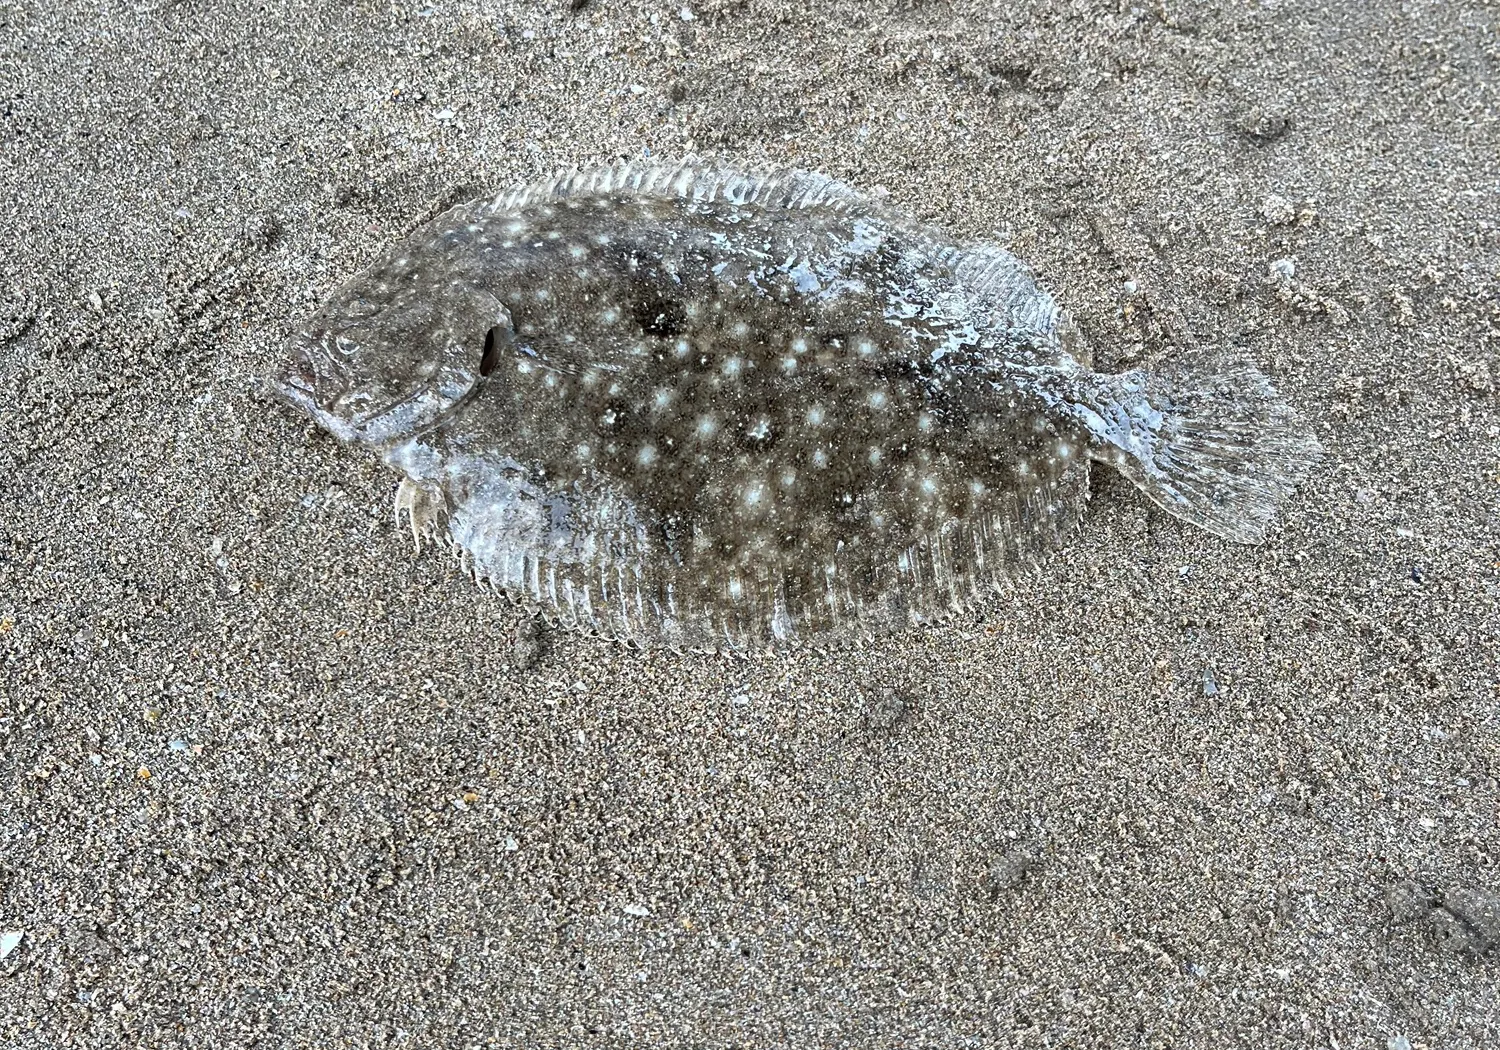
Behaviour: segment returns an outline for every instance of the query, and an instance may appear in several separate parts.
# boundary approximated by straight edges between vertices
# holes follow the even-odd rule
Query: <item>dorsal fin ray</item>
[[[994,323],[1002,326],[1020,341],[1029,338],[1045,340],[1051,338],[1063,322],[1062,313],[1052,296],[1037,283],[1031,268],[1010,252],[997,246],[984,244],[969,244],[942,249],[937,255],[937,260],[948,266],[974,305],[990,312]]]
[[[678,161],[634,160],[572,169],[495,195],[487,204],[487,210],[497,213],[511,212],[543,201],[600,193],[709,201],[724,199],[737,204],[756,203],[790,210],[828,205],[878,216],[898,227],[908,223],[894,218],[880,202],[829,176],[768,165],[744,169],[694,157]]]

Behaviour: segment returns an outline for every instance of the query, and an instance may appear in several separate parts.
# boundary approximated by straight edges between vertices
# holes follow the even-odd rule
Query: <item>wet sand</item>
[[[591,3],[290,6],[0,6],[0,930],[24,934],[0,960],[0,1041],[9,1046],[1390,1047],[1500,1046],[1500,972],[1484,907],[1500,893],[1500,293],[1496,8],[1481,2],[959,3]],[[1122,480],[1099,474],[1083,529],[1038,575],[975,614],[895,638],[746,660],[636,652],[565,633],[517,646],[523,616],[391,524],[394,476],[259,393],[294,323],[385,245],[447,204],[580,162],[649,154],[793,163],[842,177],[966,238],[997,240],[1036,266],[1107,369],[1227,352],[1255,361],[1305,413],[1328,455],[1266,545],[1236,547],[1166,518]]]

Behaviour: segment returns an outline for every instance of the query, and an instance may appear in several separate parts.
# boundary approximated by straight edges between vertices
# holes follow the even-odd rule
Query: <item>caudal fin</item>
[[[1301,481],[1305,479],[1323,451],[1303,419],[1277,393],[1266,376],[1252,366],[1238,365],[1213,374],[1159,376],[1139,371],[1097,377],[1105,388],[1093,403],[1094,458],[1117,467],[1164,510],[1224,538],[1243,543],[1262,543],[1270,523]]]

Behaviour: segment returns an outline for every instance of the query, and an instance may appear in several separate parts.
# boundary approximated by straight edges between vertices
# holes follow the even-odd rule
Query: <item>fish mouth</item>
[[[288,359],[271,384],[276,391],[300,407],[310,402],[316,404],[316,391],[320,386],[325,389],[336,386],[341,390],[347,387],[347,375],[335,365],[333,357],[327,353],[315,351],[316,341],[305,333],[292,340]]]
[[[312,413],[320,409],[314,392],[319,377],[307,352],[299,350],[293,352],[292,359],[268,384],[272,390],[284,400],[306,412]]]
[[[433,382],[421,384],[404,397],[370,406],[370,397],[353,384],[342,361],[301,340],[292,349],[290,361],[269,385],[280,399],[312,419],[339,440],[383,447],[413,439],[445,425],[476,398],[487,382],[483,377],[463,372],[440,376]]]
[[[337,399],[320,398],[318,391],[336,387],[342,396],[347,384],[329,374],[335,369],[318,367],[318,359],[306,342],[299,341],[292,349],[289,360],[282,369],[268,384],[273,393],[286,403],[309,417],[341,440],[350,440],[356,436],[356,428],[329,409],[329,403],[336,403]],[[324,356],[325,365],[333,364]]]

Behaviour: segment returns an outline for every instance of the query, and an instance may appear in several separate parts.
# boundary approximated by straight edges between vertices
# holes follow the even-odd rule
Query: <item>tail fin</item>
[[[1322,453],[1322,448],[1298,413],[1281,399],[1266,376],[1250,365],[1235,365],[1215,374],[1154,375],[1138,371],[1094,377],[1098,383],[1085,413],[1095,441],[1091,456],[1120,470],[1164,510],[1224,538],[1243,543],[1262,543],[1268,526]]]

